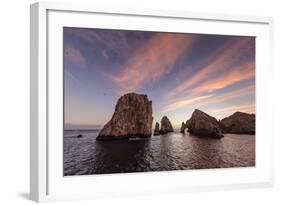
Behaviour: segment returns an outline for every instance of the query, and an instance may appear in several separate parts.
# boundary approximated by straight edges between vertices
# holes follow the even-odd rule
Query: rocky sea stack
[[[165,133],[173,132],[174,130],[171,123],[167,117],[165,115],[161,120],[161,125],[160,134],[167,134]]]
[[[98,135],[97,140],[106,140],[126,138],[137,136],[135,137],[150,137],[152,133],[152,123],[153,119],[152,114],[152,101],[150,101],[146,95],[142,95],[134,93],[129,93],[119,98],[119,99],[116,105],[114,114],[111,119],[103,128]]]
[[[160,126],[158,122],[156,122],[154,131],[154,135],[160,135]]]
[[[197,109],[193,112],[193,113],[191,117],[188,121],[188,123],[186,123],[190,133],[197,136],[203,136],[216,138],[220,138],[224,137],[222,133],[222,130],[218,121],[213,117]]]
[[[255,134],[255,114],[249,114],[241,112],[235,112],[234,114],[221,120],[221,126],[224,133],[241,134]]]
[[[180,129],[180,132],[184,134],[185,132],[186,127],[187,128],[185,123],[183,121]]]

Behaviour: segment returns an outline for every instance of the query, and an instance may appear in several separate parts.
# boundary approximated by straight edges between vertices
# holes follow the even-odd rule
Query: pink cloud
[[[217,105],[219,103],[238,98],[245,96],[251,95],[251,94],[255,93],[255,86],[251,85],[253,86],[250,86],[235,90],[228,93],[217,95],[205,95],[201,96],[191,95],[186,96],[179,99],[174,100],[170,103],[165,106],[162,110],[162,112],[167,112],[176,110],[184,108],[192,108],[192,109],[213,104]]]
[[[237,61],[237,59],[241,57],[242,53],[247,50],[252,49],[249,43],[253,40],[249,39],[243,39],[238,42],[230,42],[224,45],[223,47],[213,54],[211,56],[208,60],[205,66],[193,76],[177,86],[169,92],[168,97],[171,98],[175,96],[184,92],[190,92],[190,89],[203,82],[209,81],[211,75],[218,74],[220,77],[224,71],[228,69],[228,67]],[[218,83],[213,82],[211,86],[213,90],[224,88],[240,80],[237,78],[228,78],[229,82],[221,83],[224,77],[223,75]],[[254,69],[254,63],[252,63],[252,67],[249,69]],[[236,73],[236,77],[238,77],[239,73]],[[241,68],[238,72],[242,73]],[[231,69],[239,69],[239,67]],[[216,82],[216,79],[212,80]]]
[[[212,92],[216,90],[222,89],[234,84],[242,81],[251,79],[255,77],[255,68],[254,62],[249,62],[244,64],[243,64],[236,67],[228,72],[224,74],[218,75],[218,77],[207,80],[198,86],[190,90],[189,92],[194,94],[207,92],[208,93]]]
[[[238,111],[247,113],[252,114],[256,113],[255,112],[255,105],[253,104],[248,104],[246,105],[232,106],[219,109],[212,110],[209,112],[214,113],[218,115],[228,115],[233,114],[233,113]]]
[[[120,74],[114,75],[109,75],[109,77],[119,88],[121,93],[135,91],[142,86],[146,84],[160,79],[171,71],[174,65],[184,52],[188,51],[191,52],[193,44],[195,43],[198,37],[194,35],[190,36],[187,36],[183,34],[157,34],[142,47],[137,50],[130,56],[128,56],[130,63],[126,65]]]
[[[162,109],[162,112],[167,112],[172,111],[183,108],[184,107],[192,105],[201,101],[201,100],[205,100],[210,98],[214,95],[208,95],[204,96],[200,96],[192,98],[185,99],[176,101],[166,106]]]

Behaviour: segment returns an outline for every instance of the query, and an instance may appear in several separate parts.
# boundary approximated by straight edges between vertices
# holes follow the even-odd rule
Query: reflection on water
[[[82,138],[76,138],[72,132],[65,133],[64,140],[64,175],[77,175],[115,173],[154,171],[164,171],[173,170],[196,169],[232,167],[238,167],[255,166],[255,135],[244,135],[226,134],[224,138],[220,139],[202,138],[187,134],[175,133],[171,133],[160,136],[152,136],[151,138],[134,140],[127,139],[108,141],[95,141],[98,132],[84,131]]]

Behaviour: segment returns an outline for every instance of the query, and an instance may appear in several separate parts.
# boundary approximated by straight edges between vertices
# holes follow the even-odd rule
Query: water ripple
[[[129,140],[129,139],[110,141],[96,141],[97,132],[85,132],[82,138],[71,137],[67,136],[64,137],[64,175],[85,175],[94,174],[117,173],[155,171],[161,171],[191,169],[218,168],[236,167],[255,166],[255,135],[244,135],[226,134],[224,138],[220,139],[202,138],[187,134],[175,133],[171,133],[161,136],[153,136],[149,139],[143,140]]]

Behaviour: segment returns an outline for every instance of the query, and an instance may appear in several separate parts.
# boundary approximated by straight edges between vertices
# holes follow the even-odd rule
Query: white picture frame
[[[127,196],[131,195],[169,193],[195,191],[218,190],[260,187],[268,187],[273,186],[273,133],[270,128],[273,113],[270,100],[272,96],[268,91],[271,87],[271,79],[273,71],[272,63],[273,19],[269,17],[246,16],[221,14],[188,12],[182,11],[165,11],[117,8],[98,8],[92,4],[54,3],[39,2],[31,5],[30,14],[30,75],[31,79],[30,88],[31,93],[30,100],[30,117],[31,121],[30,134],[30,199],[38,202],[58,200],[87,199],[102,197]],[[258,40],[256,54],[256,102],[257,106],[256,139],[256,168],[234,168],[228,169],[194,170],[162,172],[102,175],[71,177],[63,177],[62,170],[62,131],[61,127],[62,117],[62,84],[62,74],[61,69],[53,70],[62,67],[61,37],[62,26],[111,28],[185,32],[256,36]],[[154,20],[159,25],[155,28]],[[92,19],[100,19],[98,23]]]

